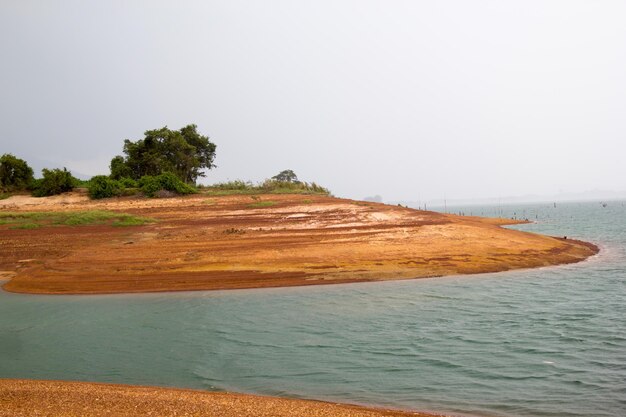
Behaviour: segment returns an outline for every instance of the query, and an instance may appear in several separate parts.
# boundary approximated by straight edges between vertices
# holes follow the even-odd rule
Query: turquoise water
[[[596,203],[470,208],[453,208],[466,214],[495,213],[538,219],[536,224],[515,226],[520,229],[580,238],[599,243],[602,254],[576,265],[484,275],[376,283],[281,289],[109,296],[29,296],[0,292],[0,377],[80,380],[187,387],[331,400],[483,416],[626,416],[626,208],[622,202],[610,202],[606,208]]]

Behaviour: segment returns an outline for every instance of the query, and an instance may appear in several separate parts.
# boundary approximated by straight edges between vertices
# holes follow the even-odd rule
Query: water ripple
[[[609,205],[606,211],[596,204],[577,204],[526,208],[539,216],[540,222],[514,228],[556,235],[568,235],[603,243],[601,254],[580,264],[494,274],[395,282],[249,291],[85,297],[33,297],[0,293],[0,376],[5,377],[94,380],[108,382],[167,385],[352,402],[493,417],[531,416],[536,417],[624,417],[626,408],[626,208]]]

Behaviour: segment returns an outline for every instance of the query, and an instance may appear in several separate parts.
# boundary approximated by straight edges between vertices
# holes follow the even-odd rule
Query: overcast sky
[[[259,181],[285,169],[293,169],[301,179],[321,183],[340,196],[355,198],[379,194],[386,200],[448,199],[583,191],[593,189],[626,190],[626,1],[500,1],[335,0],[295,1],[48,1],[2,0],[0,4],[0,153],[9,152],[28,160],[48,161],[90,175],[107,173],[110,159],[121,152],[124,139],[140,140],[145,130],[166,126],[176,129],[193,122],[217,144],[217,168],[208,173],[207,182],[240,179]]]

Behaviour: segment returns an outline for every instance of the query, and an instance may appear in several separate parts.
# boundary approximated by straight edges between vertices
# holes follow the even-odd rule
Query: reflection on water
[[[519,229],[581,238],[601,244],[602,254],[580,264],[495,274],[380,283],[261,290],[109,296],[29,296],[0,293],[0,377],[86,380],[175,386],[324,399],[491,416],[626,416],[626,209],[619,202],[603,208],[596,203],[506,207],[506,213],[536,213],[538,224],[514,226]]]

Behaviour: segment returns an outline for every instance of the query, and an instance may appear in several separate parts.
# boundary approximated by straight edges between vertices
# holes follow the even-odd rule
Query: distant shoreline
[[[579,262],[599,252],[598,246],[577,240],[552,237],[499,227],[526,221],[445,214],[382,204],[315,195],[265,194],[258,196],[240,195],[215,197],[200,194],[185,197],[161,199],[129,198],[90,200],[83,193],[74,193],[39,199],[26,196],[15,196],[0,202],[0,213],[42,213],[38,218],[45,218],[47,213],[88,213],[92,211],[123,213],[154,219],[153,223],[127,227],[113,227],[109,224],[57,225],[48,223],[0,224],[2,246],[11,249],[0,253],[0,278],[10,279],[2,285],[5,291],[36,294],[102,294],[263,288],[409,279],[506,271]]]

